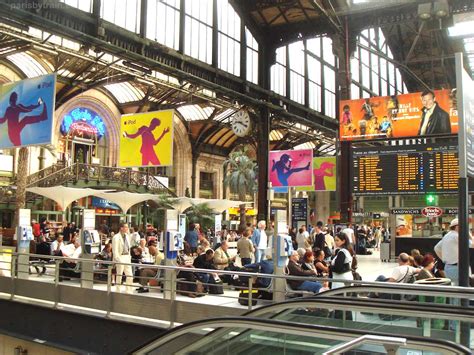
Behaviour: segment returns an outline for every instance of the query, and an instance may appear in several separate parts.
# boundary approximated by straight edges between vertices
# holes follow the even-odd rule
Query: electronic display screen
[[[458,146],[450,144],[433,144],[429,145],[387,146],[364,148],[353,148],[352,153],[352,191],[355,196],[370,195],[406,195],[432,193],[457,193],[459,173]]]

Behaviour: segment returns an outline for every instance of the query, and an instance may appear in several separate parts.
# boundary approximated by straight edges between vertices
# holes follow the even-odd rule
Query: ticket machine
[[[35,239],[32,232],[31,221],[31,216],[30,218],[31,211],[28,209],[20,209],[19,214],[19,224],[16,228],[16,232],[15,237],[17,241],[19,255],[18,260],[18,277],[25,279],[29,277],[29,262],[30,242]]]
[[[86,230],[84,228],[81,232],[81,243],[83,256],[89,255],[94,256],[99,253],[100,253],[101,249],[101,241],[100,236],[97,230]]]
[[[81,243],[82,251],[81,258],[86,259],[93,259],[101,250],[101,240],[98,232],[95,228],[95,210],[89,209],[85,209],[83,212],[83,218],[82,225],[83,227],[80,232]],[[94,268],[94,262],[83,262],[81,265],[81,286],[85,288],[93,288]]]

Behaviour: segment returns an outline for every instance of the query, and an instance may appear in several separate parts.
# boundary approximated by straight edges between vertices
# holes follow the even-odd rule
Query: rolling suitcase
[[[380,257],[381,261],[385,262],[389,262],[390,260],[390,243],[385,243],[385,242],[380,244]]]

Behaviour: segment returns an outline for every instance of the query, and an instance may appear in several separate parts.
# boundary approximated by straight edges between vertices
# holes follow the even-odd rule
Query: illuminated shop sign
[[[60,129],[61,135],[70,135],[79,137],[90,138],[97,137],[98,140],[105,134],[106,128],[102,118],[94,111],[87,108],[77,107],[72,110],[64,116]]]

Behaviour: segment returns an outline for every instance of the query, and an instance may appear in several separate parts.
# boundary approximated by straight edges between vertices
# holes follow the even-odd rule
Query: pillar
[[[354,52],[356,48],[356,36],[358,30],[351,28],[350,32],[347,17],[344,20],[344,34],[335,34],[331,36],[333,43],[333,53],[339,58],[339,68],[336,79],[336,84],[339,89],[337,93],[337,102],[351,98],[351,84],[350,61],[350,57]],[[350,176],[351,162],[351,157],[350,153],[351,143],[346,141],[339,142],[338,171],[338,181],[339,205],[342,222],[350,222],[352,217],[352,197]],[[339,119],[339,110],[337,110],[337,119]]]

